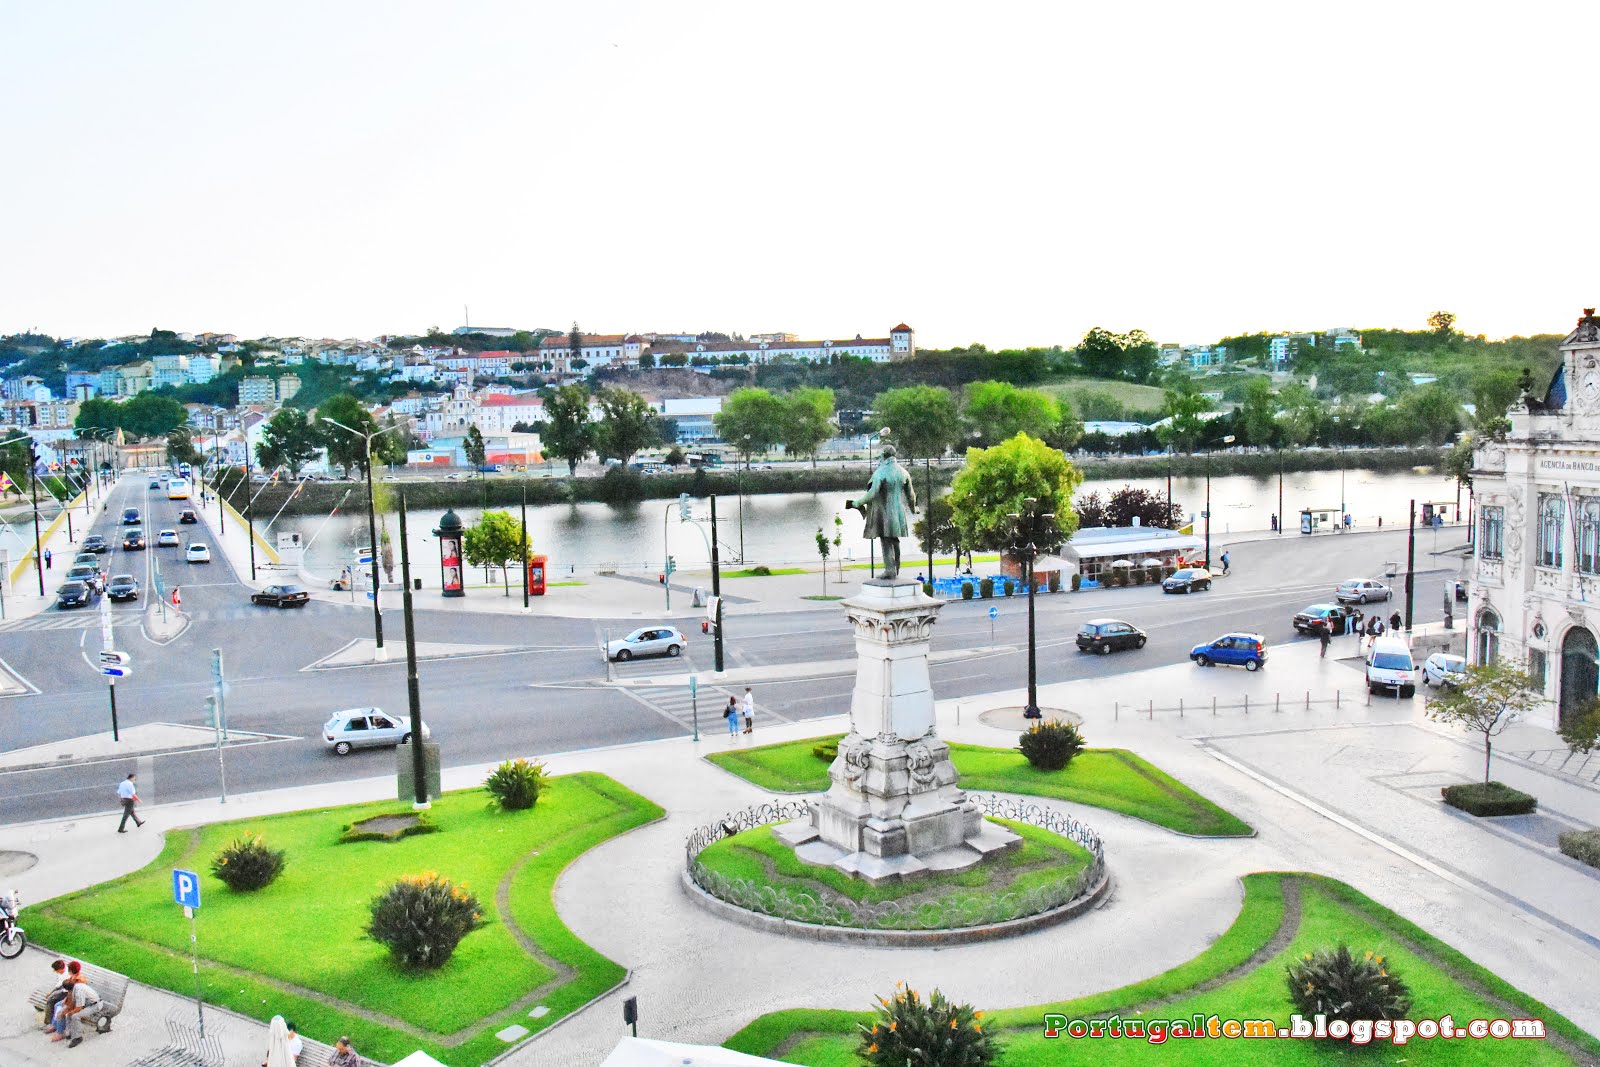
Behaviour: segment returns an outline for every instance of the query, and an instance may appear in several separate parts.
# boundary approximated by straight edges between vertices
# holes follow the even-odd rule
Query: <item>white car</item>
[[[338,756],[348,755],[354,748],[394,746],[408,743],[412,737],[409,720],[390,715],[375,707],[360,707],[336,712],[323,727],[324,744]],[[431,733],[425,721],[422,725],[423,741],[430,740]]]
[[[158,547],[177,547],[180,543],[179,535],[175,530],[169,529],[164,529],[159,531],[157,539],[157,543]]]
[[[1391,636],[1382,636],[1375,639],[1366,656],[1366,678],[1370,693],[1393,691],[1401,698],[1410,698],[1414,695],[1417,670],[1409,647],[1403,639]]]
[[[200,563],[210,564],[211,558],[208,546],[200,543],[191,543],[188,547],[185,554],[186,562],[191,564]]]
[[[687,639],[681,631],[669,626],[650,626],[637,629],[623,638],[609,642],[606,648],[608,659],[626,662],[636,656],[649,655],[662,655],[677,657],[688,645]]]
[[[1350,579],[1340,584],[1335,591],[1336,599],[1342,602],[1368,603],[1374,601],[1388,601],[1392,595],[1390,587],[1383,583],[1372,579]]]
[[[1455,685],[1465,679],[1466,659],[1462,656],[1440,653],[1434,653],[1428,657],[1423,666],[1423,681],[1428,686]]]

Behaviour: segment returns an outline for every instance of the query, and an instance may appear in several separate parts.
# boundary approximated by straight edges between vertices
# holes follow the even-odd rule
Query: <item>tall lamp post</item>
[[[371,560],[371,574],[375,644],[375,660],[386,661],[387,654],[384,644],[382,617],[379,601],[380,580],[379,569],[379,544],[376,526],[371,454],[372,439],[399,427],[392,426],[374,431],[359,431],[323,415],[322,420],[363,441],[368,510],[368,520]]]
[[[1040,511],[1038,498],[1028,497],[1023,500],[1023,512],[1008,515],[1012,522],[1012,551],[1022,556],[1028,601],[1028,695],[1024,715],[1024,719],[1040,719],[1042,715],[1037,698],[1036,642],[1035,635],[1035,594],[1034,565],[1039,551],[1053,546],[1057,532],[1054,513]]]
[[[26,441],[29,448],[29,476],[35,538],[35,560],[38,576],[39,596],[44,597],[43,567],[40,540],[36,478],[37,450],[30,434],[22,434],[4,441],[0,441],[0,447]]]
[[[1205,520],[1205,566],[1209,571],[1213,566],[1210,549],[1211,541],[1211,480],[1213,448],[1208,448],[1207,453],[1206,483],[1204,516]],[[1226,445],[1231,445],[1235,440],[1234,435],[1227,435],[1221,441]]]

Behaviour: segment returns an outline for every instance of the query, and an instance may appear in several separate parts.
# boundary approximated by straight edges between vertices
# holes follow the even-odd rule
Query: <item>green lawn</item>
[[[1078,378],[1037,386],[1040,390],[1073,402],[1076,410],[1076,398],[1086,392],[1104,393],[1112,396],[1133,413],[1161,412],[1165,394],[1161,388],[1123,381],[1089,378]]]
[[[326,1041],[347,1032],[366,1054],[392,1061],[419,1047],[450,1064],[481,1063],[506,1047],[492,1032],[514,1022],[539,1031],[619,981],[624,969],[590,949],[560,923],[551,892],[559,872],[590,847],[662,815],[659,807],[600,774],[556,777],[533,811],[501,813],[482,790],[456,791],[436,801],[429,816],[441,831],[390,842],[338,843],[344,825],[374,814],[410,809],[392,802],[286,814],[169,833],[162,855],[151,866],[118,880],[30,908],[29,932],[38,942],[187,996],[194,987],[188,959],[188,926],[170,898],[173,868],[200,871],[204,901],[198,925],[202,985],[208,1000],[264,1021],[278,1012],[295,1019],[303,1032]],[[481,904],[485,925],[467,936],[447,965],[434,972],[404,972],[392,964],[385,948],[364,936],[369,901],[398,876],[435,870],[470,888]],[[256,893],[234,893],[209,874],[210,860],[221,847],[245,830],[264,833],[269,846],[287,851],[287,866],[275,883]],[[538,1021],[526,1015],[535,1003],[551,1009]]]
[[[766,574],[759,573],[753,568],[747,568],[739,570],[722,572],[722,578],[744,578],[804,574],[809,572],[807,567],[769,567]]]
[[[1201,836],[1249,836],[1252,831],[1248,825],[1130,751],[1118,749],[1088,749],[1060,772],[1037,771],[1017,750],[951,744],[951,756],[965,789],[1045,796],[1115,811],[1183,833]],[[819,792],[828,788],[827,763],[812,754],[812,746],[835,737],[821,737],[785,743],[709,754],[706,758],[764,789],[782,792]]]
[[[1402,1047],[1377,1042],[1360,1051],[1334,1042],[1191,1040],[1180,1045],[1182,1062],[1220,1066],[1265,1061],[1318,1067],[1337,1061],[1379,1065],[1448,1063],[1490,1067],[1506,1064],[1553,1065],[1591,1063],[1600,1053],[1600,1041],[1405,920],[1341,882],[1312,875],[1265,873],[1246,876],[1244,908],[1231,927],[1199,957],[1143,982],[1067,1002],[986,1012],[989,1028],[1001,1037],[1003,1067],[1043,1067],[1066,1063],[1169,1063],[1178,1050],[1143,1039],[1045,1039],[1042,1018],[1049,1012],[1073,1019],[1186,1020],[1196,1014],[1231,1019],[1270,1019],[1285,1027],[1293,1008],[1284,985],[1286,962],[1305,952],[1346,942],[1355,952],[1374,951],[1407,983],[1413,996],[1412,1020],[1452,1015],[1459,1025],[1476,1018],[1543,1019],[1551,1039],[1519,1042],[1415,1039]],[[814,1067],[857,1067],[855,1052],[857,1025],[871,1020],[867,1012],[796,1009],[761,1016],[725,1042],[728,1048]],[[1298,908],[1291,907],[1289,892],[1297,892]]]

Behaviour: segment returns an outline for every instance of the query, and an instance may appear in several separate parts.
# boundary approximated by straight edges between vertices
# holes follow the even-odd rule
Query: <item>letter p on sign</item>
[[[181,905],[191,908],[197,908],[201,906],[201,894],[199,876],[196,872],[181,870],[173,870],[173,888],[175,901]]]

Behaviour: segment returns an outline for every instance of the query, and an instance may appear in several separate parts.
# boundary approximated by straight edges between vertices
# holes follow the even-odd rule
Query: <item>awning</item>
[[[712,1046],[703,1046],[629,1037],[624,1037],[609,1056],[602,1063],[601,1067],[680,1067],[685,1064],[694,1067],[759,1067],[763,1065],[782,1065],[782,1061],[764,1058]]]
[[[1142,555],[1162,555],[1204,548],[1204,540],[1191,536],[1169,536],[1091,542],[1080,546],[1070,542],[1064,547],[1063,556],[1070,559],[1117,559],[1134,557]]]

